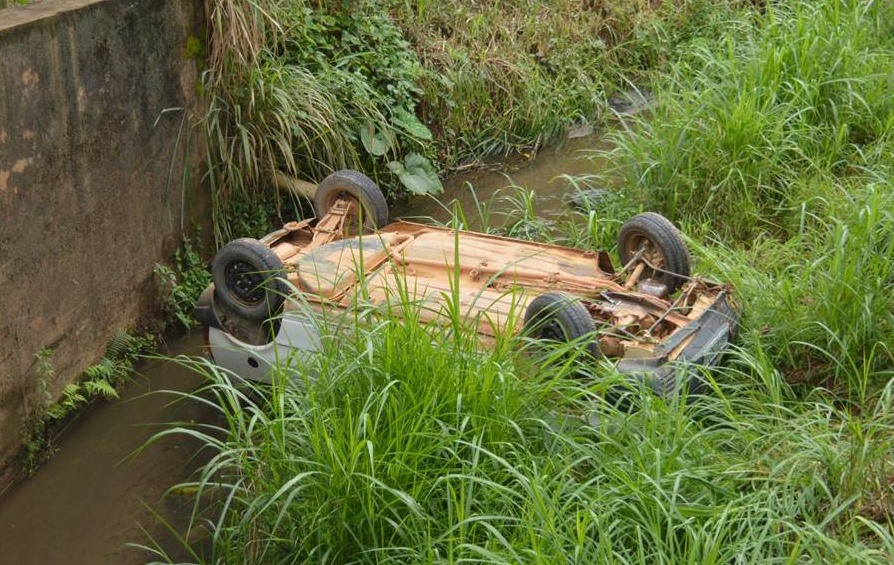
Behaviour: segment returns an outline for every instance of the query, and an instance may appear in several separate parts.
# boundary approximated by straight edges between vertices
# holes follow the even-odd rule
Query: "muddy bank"
[[[29,479],[18,483],[0,497],[0,562],[21,565],[45,565],[49,564],[86,565],[108,564],[127,565],[148,562],[147,552],[125,545],[148,540],[143,528],[167,548],[176,549],[176,542],[158,519],[168,520],[177,530],[184,528],[192,508],[189,496],[164,495],[171,485],[189,478],[192,472],[205,461],[194,442],[180,434],[148,447],[136,457],[133,453],[153,434],[172,421],[211,421],[211,412],[194,402],[172,403],[174,396],[150,393],[161,390],[191,391],[201,383],[200,378],[170,361],[152,361],[138,367],[136,376],[116,402],[97,404],[80,415],[65,432],[58,444],[58,452]],[[202,342],[201,332],[194,333],[169,344],[167,354],[200,354]]]

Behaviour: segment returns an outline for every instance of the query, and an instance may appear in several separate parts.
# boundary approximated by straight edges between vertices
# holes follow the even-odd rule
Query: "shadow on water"
[[[104,564],[127,565],[146,562],[150,555],[125,544],[148,540],[146,532],[175,554],[178,543],[157,518],[156,513],[176,528],[184,529],[192,509],[192,497],[165,494],[171,485],[187,479],[205,460],[196,443],[183,436],[169,437],[149,447],[135,458],[130,455],[166,423],[177,421],[212,421],[213,415],[207,407],[194,402],[176,402],[171,395],[146,393],[161,390],[192,391],[202,382],[200,378],[172,362],[152,361],[138,366],[136,378],[126,386],[118,401],[97,404],[79,416],[57,443],[58,452],[30,478],[14,486],[0,498],[0,563],[20,565],[40,564],[95,565]],[[201,354],[202,333],[196,331],[169,344],[167,355]]]

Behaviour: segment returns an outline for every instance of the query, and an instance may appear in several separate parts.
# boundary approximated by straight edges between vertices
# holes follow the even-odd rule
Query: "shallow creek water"
[[[183,437],[169,437],[133,457],[135,451],[166,423],[177,421],[211,421],[211,410],[196,403],[174,403],[171,395],[146,394],[158,390],[191,391],[201,383],[199,378],[171,362],[153,361],[138,367],[138,375],[123,391],[121,400],[95,405],[77,417],[58,442],[58,452],[29,479],[18,484],[0,497],[0,564],[128,565],[147,562],[147,552],[125,545],[129,542],[146,543],[149,533],[176,556],[177,541],[160,522],[159,517],[177,528],[185,525],[192,509],[189,497],[164,493],[174,484],[188,479],[205,460],[196,450],[198,444]],[[519,159],[490,168],[456,175],[445,181],[445,194],[437,199],[417,198],[395,205],[392,218],[448,220],[450,216],[450,202],[457,199],[469,217],[476,218],[475,203],[492,201],[490,223],[500,225],[500,213],[509,207],[500,198],[511,193],[510,185],[536,190],[535,205],[538,215],[548,216],[568,209],[563,197],[574,187],[559,175],[584,175],[598,172],[606,164],[585,151],[607,147],[593,135],[568,140],[560,147],[543,150],[533,159]],[[166,355],[200,354],[202,337],[198,330],[168,345]]]
[[[195,442],[182,437],[171,437],[150,446],[137,456],[133,453],[165,423],[180,421],[211,421],[212,415],[209,408],[186,402],[173,403],[173,395],[151,393],[160,390],[192,391],[201,383],[200,378],[172,362],[152,361],[140,365],[133,381],[126,386],[119,400],[90,407],[71,424],[57,443],[58,452],[30,478],[14,486],[0,497],[0,563],[12,565],[101,565],[106,564],[127,565],[147,562],[147,552],[125,545],[130,542],[145,543],[148,538],[144,530],[168,548],[176,550],[177,544],[170,533],[156,519],[156,512],[175,527],[185,525],[192,509],[189,497],[164,494],[175,483],[186,480],[204,460]],[[200,354],[202,344],[202,332],[196,331],[169,344],[166,354]]]
[[[596,135],[591,134],[567,140],[558,147],[544,149],[531,159],[515,158],[497,165],[454,175],[444,181],[444,193],[436,198],[430,197],[415,197],[392,206],[391,217],[423,222],[430,219],[440,222],[449,221],[454,201],[460,205],[469,221],[471,229],[481,228],[477,205],[489,205],[490,216],[489,221],[493,228],[501,225],[506,213],[514,207],[506,199],[515,195],[514,186],[535,191],[534,203],[538,216],[547,218],[568,210],[567,196],[575,190],[573,184],[562,176],[582,176],[598,173],[607,166],[605,158],[596,156],[595,151],[607,149],[611,146]]]

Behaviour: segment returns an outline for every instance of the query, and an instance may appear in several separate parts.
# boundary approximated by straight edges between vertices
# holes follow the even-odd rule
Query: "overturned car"
[[[417,308],[413,323],[446,323],[458,311],[484,342],[503,332],[523,332],[536,339],[578,342],[589,358],[612,360],[619,372],[665,396],[683,386],[695,391],[703,385],[697,367],[715,365],[736,330],[738,315],[727,286],[691,276],[689,252],[678,230],[663,216],[648,211],[625,222],[619,232],[619,269],[605,251],[576,249],[401,221],[389,223],[387,202],[375,182],[355,171],[338,171],[327,178],[310,192],[318,218],[291,223],[259,240],[240,238],[222,247],[212,262],[213,283],[204,291],[195,308],[195,316],[206,328],[206,347],[217,364],[248,380],[269,380],[270,365],[292,353],[318,350],[325,331],[319,320],[329,314],[386,305],[390,315],[401,316],[401,306]]]

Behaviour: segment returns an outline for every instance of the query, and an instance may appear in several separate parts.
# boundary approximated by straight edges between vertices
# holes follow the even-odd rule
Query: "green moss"
[[[190,35],[186,40],[183,51],[184,58],[201,60],[204,58],[205,52],[204,46],[202,40],[195,36]]]

